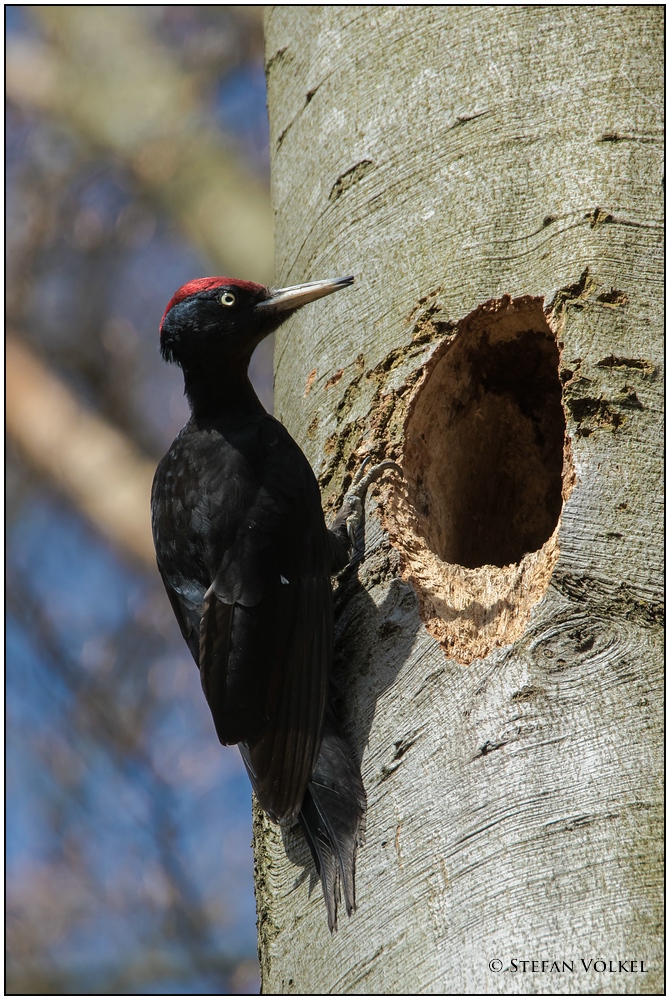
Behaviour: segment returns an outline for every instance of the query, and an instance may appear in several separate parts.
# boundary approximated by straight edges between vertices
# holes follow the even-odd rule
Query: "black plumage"
[[[261,807],[276,821],[298,816],[321,878],[331,930],[336,926],[338,897],[342,888],[348,913],[354,908],[354,856],[366,802],[361,780],[328,699],[333,653],[333,617],[331,575],[346,566],[351,551],[348,524],[353,508],[345,507],[330,530],[325,523],[318,486],[305,455],[280,423],[265,412],[248,379],[247,366],[255,346],[300,305],[350,284],[353,279],[311,283],[274,292],[258,284],[221,277],[195,280],[176,292],[160,324],[163,357],[182,366],[192,416],[158,466],[152,492],[152,524],[159,570],[182,633],[200,671],[202,685],[221,743],[238,744]]]

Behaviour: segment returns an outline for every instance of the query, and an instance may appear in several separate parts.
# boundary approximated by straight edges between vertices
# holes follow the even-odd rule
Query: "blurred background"
[[[155,567],[149,528],[149,489],[155,465],[187,417],[180,372],[158,358],[158,324],[168,299],[180,284],[200,275],[223,274],[270,282],[273,258],[261,6],[10,6],[5,6],[7,35],[7,667],[6,706],[7,994],[185,994],[258,992],[249,784],[236,749],[219,746],[196,670],[178,631]],[[271,342],[254,357],[252,377],[267,408],[272,404]]]

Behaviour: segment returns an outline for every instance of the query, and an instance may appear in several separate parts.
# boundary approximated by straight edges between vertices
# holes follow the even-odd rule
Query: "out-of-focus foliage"
[[[257,992],[249,787],[237,750],[220,748],[190,659],[154,569],[100,532],[10,438],[7,467],[7,993],[12,994],[141,994]],[[180,373],[161,364],[157,349],[157,327],[165,304],[177,286],[197,275],[217,273],[268,280],[270,217],[260,6],[7,7],[8,107],[7,114],[8,316],[11,327],[76,398],[149,459],[157,460],[186,418]],[[251,373],[266,405],[271,403],[271,346],[266,344]],[[236,237],[247,218],[255,241]],[[249,271],[254,245],[258,248],[258,271]]]

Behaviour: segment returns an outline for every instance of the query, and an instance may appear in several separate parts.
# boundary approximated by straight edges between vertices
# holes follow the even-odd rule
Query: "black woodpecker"
[[[282,424],[265,411],[248,378],[248,364],[255,347],[299,307],[351,285],[353,277],[307,283],[277,290],[229,277],[209,277],[188,282],[170,299],[159,328],[162,358],[182,367],[191,416],[158,466],[151,493],[152,524],[158,567],[181,632],[199,669],[203,688],[221,744],[238,744],[259,803],[274,822],[298,817],[320,877],[331,931],[335,929],[341,892],[349,915],[355,907],[353,864],[366,802],[360,774],[339,728],[329,691],[333,656],[333,607],[331,576],[344,568],[351,559],[367,486],[394,463],[386,462],[358,476],[331,528],[326,526],[317,482],[307,459]]]

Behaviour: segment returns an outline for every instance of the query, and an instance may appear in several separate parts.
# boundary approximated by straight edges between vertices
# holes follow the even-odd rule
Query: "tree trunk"
[[[368,796],[367,833],[357,859],[357,911],[330,937],[317,881],[301,833],[256,819],[257,893],[263,987],[265,993],[661,993],[661,683],[662,213],[663,9],[657,6],[276,6],[266,20],[278,283],[355,273],[355,287],[302,311],[280,332],[276,353],[276,411],[311,459],[331,511],[364,455],[399,459],[406,482],[387,482],[367,502],[367,553],[357,577],[338,592],[336,658],[346,677],[346,718]]]

